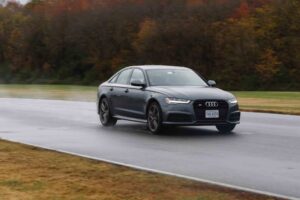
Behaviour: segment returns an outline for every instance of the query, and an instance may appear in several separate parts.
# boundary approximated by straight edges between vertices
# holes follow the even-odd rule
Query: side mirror
[[[209,86],[213,87],[216,86],[216,82],[213,80],[209,80],[208,82]]]
[[[146,84],[140,80],[132,80],[131,83],[132,86],[142,87],[142,88],[146,87]]]

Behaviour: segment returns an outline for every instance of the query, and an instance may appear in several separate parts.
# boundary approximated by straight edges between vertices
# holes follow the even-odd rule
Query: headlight
[[[184,99],[172,98],[167,98],[165,99],[167,104],[188,104],[192,101]]]
[[[229,102],[227,103],[233,104],[237,104],[238,103],[237,99],[231,99],[227,101]]]

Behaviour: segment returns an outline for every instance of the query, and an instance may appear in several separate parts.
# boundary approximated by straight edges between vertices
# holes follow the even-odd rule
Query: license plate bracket
[[[219,110],[206,110],[205,113],[205,118],[210,119],[218,119],[219,117]]]

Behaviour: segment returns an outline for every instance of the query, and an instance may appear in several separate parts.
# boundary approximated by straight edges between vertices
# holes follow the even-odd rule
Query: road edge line
[[[197,178],[170,172],[143,167],[136,165],[129,164],[121,162],[119,162],[107,159],[99,158],[82,154],[59,149],[55,149],[47,146],[42,146],[34,144],[27,142],[21,142],[13,140],[1,138],[0,136],[0,139],[5,141],[12,142],[19,144],[23,144],[38,148],[55,152],[67,154],[81,157],[102,162],[130,168],[142,171],[149,172],[157,173],[159,174],[171,176],[185,179],[204,183],[222,187],[229,188],[241,191],[253,193],[267,196],[277,198],[292,200],[299,200],[299,198],[283,195],[278,194],[270,192],[263,191],[235,185],[220,182],[208,180],[207,179]]]

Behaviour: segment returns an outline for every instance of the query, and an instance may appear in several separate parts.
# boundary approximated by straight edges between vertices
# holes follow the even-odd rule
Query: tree
[[[256,69],[264,81],[267,82],[271,81],[276,74],[278,73],[281,62],[279,61],[277,55],[276,57],[275,52],[271,49],[266,49],[264,53],[262,55],[260,59],[260,62],[256,65]]]

